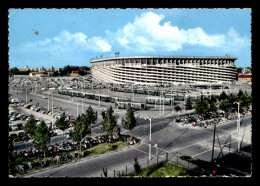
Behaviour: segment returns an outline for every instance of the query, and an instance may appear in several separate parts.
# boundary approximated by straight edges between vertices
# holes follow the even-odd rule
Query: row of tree
[[[33,141],[37,149],[43,150],[44,154],[44,161],[46,161],[45,151],[47,151],[51,136],[52,131],[49,129],[43,120],[37,125],[35,117],[31,115],[29,120],[26,122],[24,130],[29,136],[31,139],[31,149]],[[74,141],[80,142],[80,150],[82,153],[81,147],[81,143],[83,138],[87,135],[91,134],[91,125],[95,123],[98,117],[98,113],[93,110],[91,106],[89,106],[85,113],[80,115],[76,119],[74,125],[73,123],[73,128],[70,132],[71,136]],[[102,124],[102,130],[108,133],[116,132],[120,132],[120,129],[117,124],[118,116],[114,115],[114,111],[112,106],[107,108],[107,110],[102,112],[101,115],[103,119]],[[125,128],[131,131],[137,124],[137,120],[134,115],[134,110],[129,106],[126,113],[126,118],[122,118],[122,123]],[[56,127],[63,131],[63,144],[64,142],[64,134],[65,130],[69,128],[70,124],[69,121],[65,119],[66,117],[64,112],[63,115],[58,119],[57,119],[55,123]]]
[[[59,69],[59,73],[58,71],[54,71],[54,70],[53,66],[52,68],[53,72],[53,76],[69,76],[72,71],[77,70],[79,75],[83,75],[82,76],[90,73],[90,67],[84,66],[72,66],[68,65],[64,67]],[[10,69],[9,74],[12,75],[29,75],[30,71],[31,72],[30,70],[24,71],[20,71],[17,67],[13,67],[15,68]],[[44,69],[43,66],[42,69]]]
[[[90,67],[84,66],[72,66],[68,65],[64,67],[63,67],[58,74],[58,75],[63,76],[68,76],[72,71],[77,70],[79,75],[83,75],[82,76],[87,74],[90,73]]]
[[[201,97],[194,106],[195,112],[199,114],[207,114],[210,112],[215,112],[219,109],[220,109],[226,113],[227,113],[233,110],[238,111],[238,106],[237,103],[239,103],[241,109],[248,110],[252,102],[252,97],[245,92],[242,92],[242,90],[240,90],[237,96],[232,94],[228,95],[224,92],[221,93],[220,96],[213,96],[213,95],[209,98],[204,98],[202,95]],[[239,111],[240,113],[241,111],[241,110]]]

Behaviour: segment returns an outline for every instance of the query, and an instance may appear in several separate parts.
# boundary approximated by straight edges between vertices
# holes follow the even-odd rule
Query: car
[[[27,117],[26,120],[27,121],[31,118],[29,117]]]
[[[20,141],[20,140],[17,134],[11,134],[9,137],[11,141],[16,142]]]
[[[14,107],[18,107],[19,106],[15,103],[10,106]]]
[[[66,136],[67,139],[70,139],[71,137],[69,133],[67,133]]]
[[[16,116],[11,116],[10,119],[10,121],[14,121],[17,120]]]
[[[41,110],[41,107],[38,107],[34,110],[37,112]]]
[[[26,104],[22,107],[29,109],[32,105],[30,104]]]
[[[10,124],[9,127],[11,127],[12,131],[15,131],[19,130],[18,126],[15,124]]]
[[[47,97],[45,96],[41,97],[44,99],[47,99]]]
[[[25,115],[20,119],[24,121],[25,120],[30,116],[28,116]]]
[[[68,116],[66,116],[65,121],[70,121],[70,117]]]
[[[29,108],[34,111],[36,109],[36,105],[35,107],[34,105]]]
[[[52,125],[52,122],[48,121],[45,122],[45,123],[49,129]]]

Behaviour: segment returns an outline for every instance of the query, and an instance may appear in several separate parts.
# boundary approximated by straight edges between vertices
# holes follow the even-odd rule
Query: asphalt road
[[[213,131],[213,127],[205,128],[195,127],[191,128],[187,127],[181,127],[174,124],[170,124],[171,118],[167,118],[163,120],[154,120],[152,124],[152,156],[155,157],[156,149],[153,145],[157,144],[159,148],[159,156],[164,157],[167,152],[169,155],[169,160],[174,159],[176,154],[183,155],[188,155],[192,157],[210,162],[212,154]],[[149,147],[148,143],[149,135],[149,126],[146,120],[132,131],[133,135],[141,138],[141,143],[135,146],[114,152],[90,158],[85,158],[78,162],[73,163],[27,175],[24,177],[43,177],[47,176],[54,177],[66,176],[71,177],[100,177],[103,168],[107,168],[111,177],[113,174],[113,169],[124,170],[127,163],[129,167],[136,156],[140,161],[148,158]],[[227,144],[223,152],[224,156],[236,151],[238,143],[236,136],[232,136],[230,146],[228,145],[230,134],[236,130],[236,121],[231,121],[226,123],[217,125],[218,137],[221,145]],[[251,117],[247,117],[243,119],[242,127],[251,127]],[[216,144],[214,152],[214,158],[217,158],[220,153],[220,149],[217,145],[217,137],[216,140]],[[246,147],[251,145],[248,142],[242,142],[241,148]]]
[[[172,119],[177,116],[171,116],[152,120],[152,156],[155,156],[156,149],[153,145],[157,144],[159,148],[158,149],[159,156],[165,157],[166,152],[169,154],[169,159],[174,158],[176,154],[183,154],[191,156],[195,158],[210,162],[212,154],[213,130],[213,125],[207,128],[195,127],[184,127],[171,123]],[[56,177],[64,176],[73,177],[100,177],[103,167],[113,172],[114,169],[120,169],[124,170],[126,164],[131,164],[136,156],[140,160],[148,158],[149,124],[149,120],[140,119],[136,128],[131,131],[133,135],[141,139],[141,143],[135,146],[114,152],[97,156],[98,157],[86,158],[80,161],[54,168],[43,170],[42,171],[27,175],[24,177],[43,177],[47,176]],[[236,151],[238,146],[238,142],[242,143],[241,144],[241,148],[245,148],[252,145],[246,141],[237,140],[240,139],[235,134],[237,124],[236,119],[222,124],[217,124],[217,131],[214,152],[214,158],[218,157],[220,153],[219,143],[221,146],[225,145],[223,153],[225,155]],[[71,100],[65,100],[61,98],[55,97],[55,105],[60,106],[70,112],[75,114],[76,106],[71,103]],[[245,126],[246,127],[251,128],[251,116],[244,117],[246,118],[241,117],[241,132]],[[33,99],[34,102],[40,101],[40,106],[47,106],[47,99],[44,104],[43,101],[42,96],[38,95],[30,95]],[[15,97],[17,97],[24,100],[23,90]],[[103,108],[96,108],[100,112]],[[125,113],[121,113],[122,116]],[[127,133],[129,131],[123,131]],[[230,138],[230,133],[231,135],[231,141]]]

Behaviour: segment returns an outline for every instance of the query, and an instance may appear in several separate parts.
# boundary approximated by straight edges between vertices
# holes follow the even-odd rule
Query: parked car
[[[8,137],[12,140],[10,141],[16,142],[20,141],[20,140],[17,134],[12,134]]]
[[[19,106],[15,103],[10,106],[14,107],[18,107]]]
[[[27,121],[31,118],[29,117],[27,117],[26,120]]]
[[[52,125],[52,122],[48,121],[45,122],[45,123],[49,129]]]
[[[25,104],[24,107],[24,108],[31,109],[29,108],[33,105],[29,104]]]
[[[24,121],[25,120],[30,116],[28,116],[25,115],[20,119]]]
[[[28,135],[24,132],[20,132],[19,131],[18,136],[21,142],[22,141],[27,141],[29,139]]]
[[[10,121],[14,121],[17,120],[16,116],[11,116],[10,119]]]
[[[19,129],[17,125],[15,124],[9,124],[9,127],[11,127],[12,131],[18,131]]]
[[[47,99],[47,97],[45,96],[41,97],[44,99]]]

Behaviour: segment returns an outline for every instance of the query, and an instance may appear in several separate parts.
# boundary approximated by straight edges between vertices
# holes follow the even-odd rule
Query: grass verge
[[[185,176],[193,176],[194,174],[193,172],[189,171],[189,170],[177,165],[170,162],[161,162],[161,163],[151,166],[142,170],[138,175],[136,173],[132,173],[128,175],[131,177],[168,177]]]

